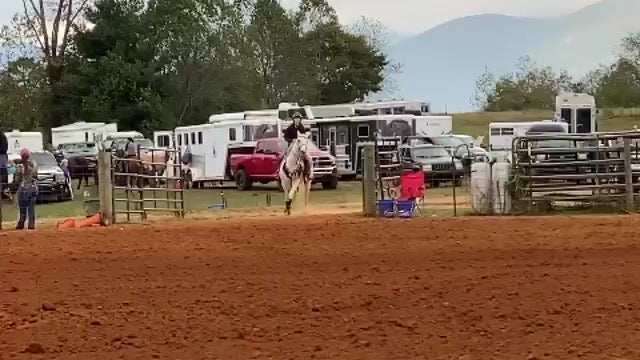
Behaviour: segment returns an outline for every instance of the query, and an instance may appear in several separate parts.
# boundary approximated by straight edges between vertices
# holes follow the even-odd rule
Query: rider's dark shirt
[[[305,128],[302,123],[297,126],[293,122],[285,131],[284,137],[287,142],[290,142],[297,138],[298,133],[305,133]]]

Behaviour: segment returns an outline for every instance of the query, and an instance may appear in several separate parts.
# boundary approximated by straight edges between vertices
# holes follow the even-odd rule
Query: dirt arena
[[[352,215],[324,216],[310,217],[190,221],[128,227],[64,232],[0,233],[0,359],[451,359],[640,359],[640,217],[599,217],[422,219],[411,221],[367,220]]]

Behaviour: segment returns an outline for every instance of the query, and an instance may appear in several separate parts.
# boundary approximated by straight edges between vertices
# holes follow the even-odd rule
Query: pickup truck
[[[229,160],[229,169],[231,177],[234,179],[239,190],[249,190],[254,182],[259,182],[265,184],[274,181],[279,181],[279,169],[287,149],[287,144],[284,139],[276,138],[259,139],[253,147],[253,151],[249,153],[239,153],[231,154]],[[328,153],[320,150],[310,141],[308,151],[314,163],[313,183],[321,183],[324,189],[335,189],[338,184],[338,173],[335,158]]]

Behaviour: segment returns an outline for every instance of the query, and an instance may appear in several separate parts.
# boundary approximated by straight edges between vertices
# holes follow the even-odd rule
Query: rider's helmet
[[[292,116],[293,121],[297,126],[302,120],[302,116],[299,112],[295,112]]]

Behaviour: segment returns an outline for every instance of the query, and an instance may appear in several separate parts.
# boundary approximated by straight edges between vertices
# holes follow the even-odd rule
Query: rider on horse
[[[292,117],[293,121],[291,125],[288,126],[284,133],[284,137],[288,144],[287,155],[291,149],[292,142],[297,139],[298,133],[302,134],[306,134],[308,130],[304,126],[302,123],[302,117],[300,113],[295,112]],[[312,178],[314,176],[311,172],[312,158],[306,153],[305,162],[304,173],[308,178]]]

